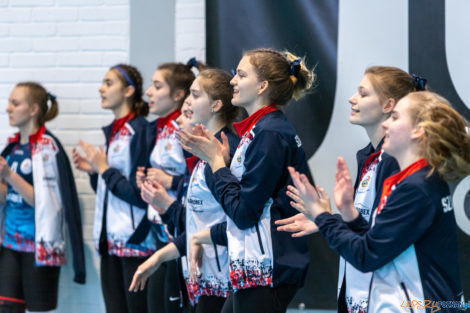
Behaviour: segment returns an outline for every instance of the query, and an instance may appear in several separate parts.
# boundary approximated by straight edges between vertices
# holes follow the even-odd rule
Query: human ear
[[[212,102],[211,107],[211,111],[212,113],[216,113],[220,111],[223,105],[222,101],[219,99],[220,100],[216,100]]]
[[[265,80],[261,82],[258,85],[258,95],[260,95],[266,91],[269,85],[268,81]]]
[[[185,93],[183,89],[178,89],[173,92],[172,97],[173,101],[178,102],[179,102],[184,99],[185,95]]]
[[[395,99],[389,97],[383,106],[382,111],[385,114],[390,114],[394,108],[396,104],[396,103]]]

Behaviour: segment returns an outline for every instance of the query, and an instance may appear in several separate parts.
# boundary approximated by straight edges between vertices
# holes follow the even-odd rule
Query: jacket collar
[[[166,126],[174,120],[181,114],[181,110],[179,109],[176,110],[164,117],[161,117],[157,119],[157,129],[160,129]]]
[[[36,133],[30,135],[29,137],[29,141],[30,145],[34,145],[36,143],[41,139],[43,135],[46,131],[46,127],[44,125],[40,127],[39,128]],[[20,141],[20,133],[18,132],[12,137],[8,138],[8,143],[16,143]]]
[[[240,138],[247,132],[251,130],[253,127],[261,118],[269,113],[279,110],[276,105],[269,105],[260,109],[242,121],[237,123],[234,123],[234,126]]]

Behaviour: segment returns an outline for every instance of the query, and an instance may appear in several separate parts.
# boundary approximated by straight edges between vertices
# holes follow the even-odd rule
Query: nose
[[[235,86],[237,83],[237,78],[236,80],[237,75],[235,75],[230,81],[230,85]]]
[[[12,107],[11,103],[8,103],[7,108],[6,106],[6,111],[7,113],[11,113],[12,111]]]
[[[151,94],[151,88],[153,87],[149,87],[146,91],[145,94],[148,96],[152,95]]]
[[[349,103],[353,105],[357,103],[356,96],[358,94],[355,94],[349,98],[348,101]]]
[[[103,94],[104,90],[104,86],[102,85],[99,89],[99,93],[102,94]]]
[[[388,124],[390,120],[390,118],[388,118],[384,121],[383,121],[381,125],[383,129],[387,130],[388,128]]]

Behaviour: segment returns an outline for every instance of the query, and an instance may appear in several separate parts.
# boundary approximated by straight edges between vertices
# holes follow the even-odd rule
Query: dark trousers
[[[299,287],[292,285],[281,285],[273,288],[269,287],[257,287],[240,290],[231,295],[227,300],[222,309],[221,313],[243,313],[247,312],[254,313],[264,313],[268,312],[273,313],[286,313],[287,307],[294,297]]]

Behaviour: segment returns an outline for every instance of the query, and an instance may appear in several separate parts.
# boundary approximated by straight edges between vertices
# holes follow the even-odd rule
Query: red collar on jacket
[[[161,117],[157,119],[157,130],[162,128],[166,126],[174,120],[181,114],[181,110],[179,109],[176,110],[164,117]]]
[[[264,116],[269,113],[279,110],[276,105],[269,105],[260,109],[242,121],[237,123],[234,123],[234,126],[240,138],[247,132],[251,130],[256,123]]]
[[[193,157],[186,158],[186,162],[189,174],[191,174],[196,165],[199,160],[199,158],[195,156],[191,156]]]
[[[389,196],[395,188],[393,187],[402,181],[402,180],[423,168],[429,165],[427,161],[423,158],[413,163],[405,169],[394,175],[386,179],[383,184],[383,189],[379,206],[377,210],[377,215],[381,212],[385,205]]]
[[[30,135],[29,137],[29,141],[30,145],[33,145],[39,141],[42,137],[46,130],[46,127],[43,125],[38,129],[36,133]],[[8,138],[8,143],[16,143],[20,141],[20,133],[18,132],[12,137]]]
[[[114,120],[111,133],[111,137],[113,137],[127,122],[133,118],[134,118],[135,114],[133,113],[129,113],[129,114],[121,118],[117,119]]]

